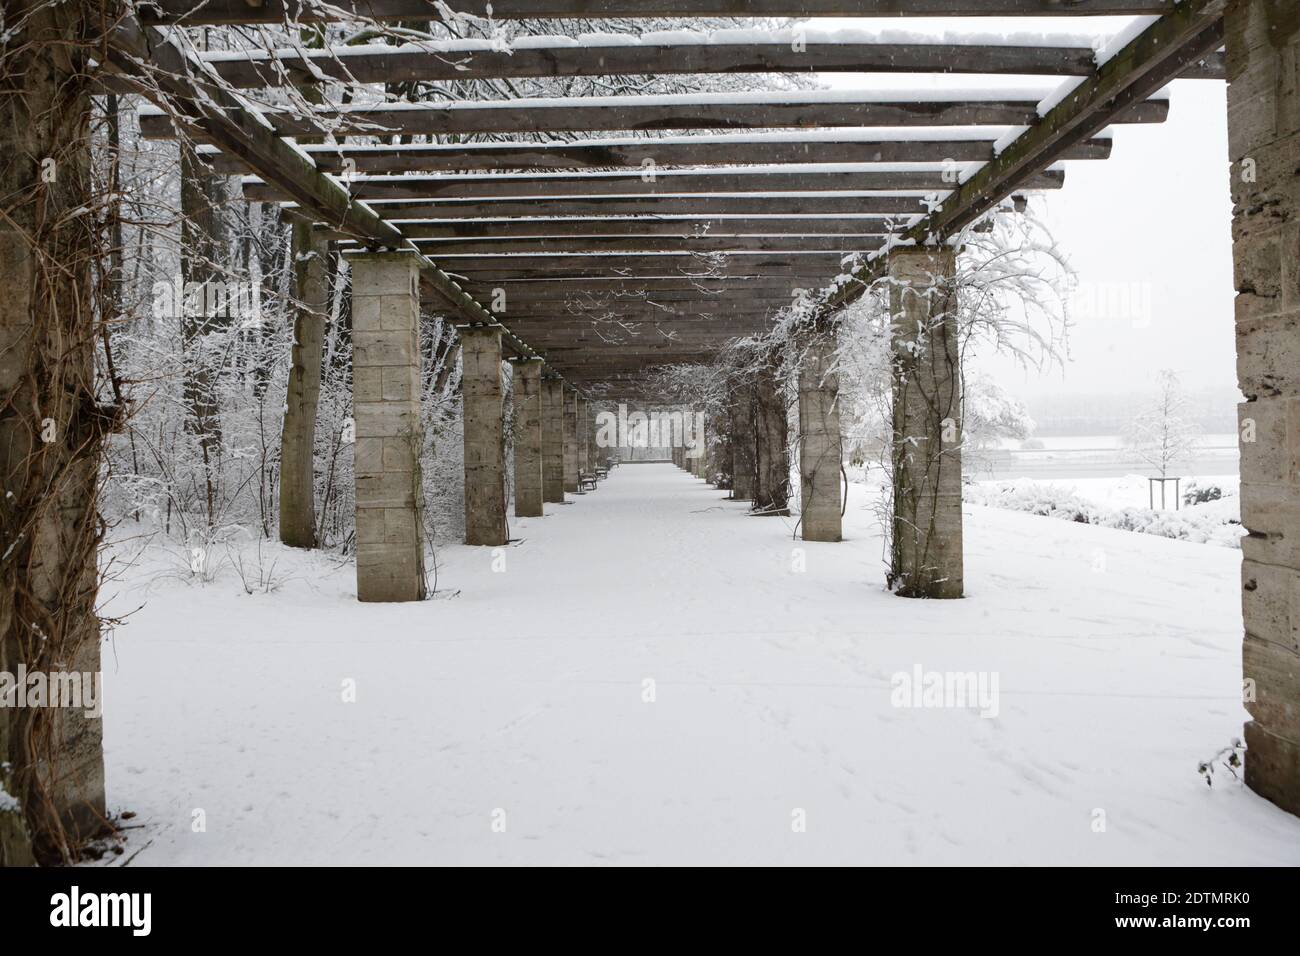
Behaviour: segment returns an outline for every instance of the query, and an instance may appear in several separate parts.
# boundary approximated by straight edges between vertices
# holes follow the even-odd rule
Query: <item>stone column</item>
[[[730,446],[732,457],[732,498],[738,500],[752,500],[755,481],[755,432],[753,387],[751,383],[736,386],[733,391],[729,413]]]
[[[412,252],[358,254],[352,257],[352,319],[358,600],[372,602],[422,601],[426,593],[421,513],[421,483],[419,455],[422,444],[420,409],[421,355],[420,350],[418,256]]]
[[[597,420],[598,411],[594,403],[588,402],[588,418],[587,425],[588,443],[590,458],[590,465],[593,470],[603,465],[605,450],[599,446]]]
[[[501,373],[501,329],[487,326],[473,326],[460,329],[462,365],[465,531],[465,543],[469,545],[503,546],[508,540],[505,499],[505,471],[503,419],[504,401]]]
[[[760,370],[756,380],[755,393],[756,450],[755,483],[753,491],[753,512],[766,515],[788,515],[789,462],[787,413],[784,399],[779,385],[777,360],[773,358],[772,363]]]
[[[588,404],[586,398],[578,397],[576,401],[576,414],[575,425],[577,437],[578,459],[578,467],[580,472],[591,472],[591,466],[589,440],[589,432],[587,427],[588,417]]]
[[[514,438],[514,474],[515,516],[520,517],[541,517],[543,513],[542,425],[541,374],[543,363],[542,359],[520,359],[513,362]]]
[[[960,598],[963,592],[960,356],[952,280],[955,273],[955,252],[946,248],[896,249],[890,253],[893,389],[892,449],[893,505],[889,583],[894,592],[907,597]]]
[[[554,377],[547,377],[542,379],[542,467],[543,501],[553,503],[564,503],[564,385],[561,379]]]
[[[574,493],[579,492],[578,477],[577,392],[570,387],[564,385],[563,393],[563,487],[565,492]]]
[[[1253,719],[1245,726],[1245,781],[1250,788],[1291,813],[1300,814],[1300,171],[1300,8],[1281,0],[1232,0],[1225,14],[1228,85],[1228,122],[1234,216],[1233,220],[1238,385],[1247,400],[1239,407],[1242,522],[1249,534],[1242,539],[1245,705]]]
[[[842,449],[838,410],[838,376],[833,367],[835,359],[835,338],[833,333],[823,333],[811,342],[805,352],[799,372],[799,448],[801,499],[800,527],[803,541],[839,542],[842,538],[841,515],[841,485]]]

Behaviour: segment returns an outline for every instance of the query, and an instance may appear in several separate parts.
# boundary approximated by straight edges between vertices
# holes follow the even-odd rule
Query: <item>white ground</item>
[[[1241,732],[1238,551],[967,506],[967,599],[956,602],[910,602],[882,590],[881,546],[865,489],[854,485],[843,544],[801,544],[784,519],[744,517],[744,506],[668,465],[625,465],[595,492],[511,526],[523,543],[505,550],[505,571],[494,573],[492,548],[443,549],[438,585],[459,595],[416,605],[358,605],[351,566],[320,556],[279,552],[279,571],[293,576],[277,593],[247,596],[231,571],[202,587],[159,575],[165,559],[156,550],[127,575],[109,609],[120,612],[146,601],[105,653],[108,706],[105,727],[111,808],[137,811],[126,849],[140,864],[355,863],[891,863],[1300,864],[1300,823],[1221,774],[1210,790],[1195,767]],[[924,670],[997,672],[1001,713],[989,720],[970,710],[891,707],[891,674]],[[357,702],[341,702],[344,680],[356,680]],[[206,811],[206,833],[191,832],[194,809]],[[643,702],[645,679],[655,680],[655,702]],[[1095,809],[1105,811],[1105,833],[1094,832]],[[793,832],[796,810],[806,814],[806,832]],[[791,570],[803,547],[807,572]]]

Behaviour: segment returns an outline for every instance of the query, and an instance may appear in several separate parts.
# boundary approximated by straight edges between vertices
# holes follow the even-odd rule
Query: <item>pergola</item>
[[[515,513],[540,516],[544,501],[560,501],[597,457],[591,422],[595,401],[637,395],[641,376],[659,365],[708,362],[736,338],[766,332],[797,296],[814,305],[798,313],[809,344],[799,376],[801,526],[805,539],[835,541],[840,535],[839,436],[831,335],[836,316],[883,276],[891,276],[895,378],[894,527],[891,584],[900,595],[961,597],[961,446],[942,437],[961,412],[955,329],[937,292],[954,272],[954,239],[1016,196],[1064,186],[1061,161],[1106,159],[1112,124],[1161,122],[1169,111],[1165,86],[1176,77],[1229,78],[1244,413],[1290,455],[1242,445],[1247,674],[1256,680],[1247,782],[1291,811],[1300,810],[1300,725],[1295,721],[1300,623],[1300,500],[1297,243],[1295,160],[1300,124],[1294,75],[1300,16],[1286,0],[511,0],[148,0],[113,28],[106,45],[111,88],[152,97],[139,122],[147,138],[190,137],[215,173],[242,174],[245,199],[284,204],[311,251],[337,244],[351,260],[359,598],[409,601],[424,596],[423,554],[411,477],[420,467],[408,433],[419,424],[420,311],[449,315],[457,326],[463,366],[467,544],[505,544],[502,360],[515,363]],[[257,109],[239,92],[274,87],[569,76],[828,72],[1034,75],[1043,82],[1026,89],[790,90],[779,92],[320,105],[309,119],[289,110]],[[340,49],[192,55],[168,33],[168,26],[295,24],[350,16],[395,24],[439,20],[450,10],[483,18],[587,20],[582,37],[532,37],[505,52],[482,40],[373,43]],[[605,36],[599,22],[614,17],[1015,17],[1141,15],[1134,29],[1098,51],[1080,42],[933,42],[899,31],[758,30]],[[765,514],[784,506],[785,422],[770,373],[740,385],[728,420],[738,493]],[[296,295],[309,304],[322,294],[308,271]],[[503,141],[461,143],[485,133]]]

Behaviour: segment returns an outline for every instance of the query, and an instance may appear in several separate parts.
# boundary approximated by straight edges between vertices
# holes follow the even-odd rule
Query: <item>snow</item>
[[[1194,485],[1201,487],[1219,486],[1224,498],[1195,505],[1174,506],[1175,486],[1171,481],[1166,490],[1166,508],[1159,507],[1160,489],[1154,491],[1155,508],[1151,507],[1148,478],[1138,474],[1120,478],[1096,478],[1046,482],[1024,479],[989,481],[966,485],[963,496],[968,502],[1105,527],[1239,549],[1243,533],[1235,476],[1183,479],[1179,491],[1184,493]]]
[[[1022,32],[1008,34],[987,32],[947,31],[939,35],[899,29],[870,30],[849,28],[833,29],[800,28],[771,31],[747,29],[658,31],[641,34],[584,33],[577,36],[521,36],[510,39],[512,50],[577,49],[721,45],[744,46],[774,45],[789,49],[796,41],[810,46],[836,44],[1029,46],[1068,48],[1097,48],[1105,39],[1095,34]],[[344,46],[309,51],[312,59],[345,59],[385,54],[429,52],[450,54],[488,52],[497,48],[490,39],[449,39],[405,43]],[[267,61],[279,58],[291,62],[303,59],[299,48],[282,48],[269,51],[257,50],[214,51],[203,55],[204,62]]]
[[[853,484],[843,544],[803,544],[787,519],[745,517],[743,504],[667,465],[623,465],[597,491],[510,526],[520,544],[501,550],[447,546],[437,551],[440,598],[415,605],[358,605],[351,564],[334,556],[266,548],[286,580],[276,593],[247,595],[229,568],[207,586],[183,584],[187,558],[150,547],[105,611],[120,614],[145,601],[105,649],[109,806],[140,813],[126,845],[139,864],[1023,863],[1028,864],[1300,864],[1300,823],[1221,773],[1209,789],[1196,766],[1241,734],[1239,552],[968,505],[966,527],[968,598],[955,602],[911,602],[883,591],[880,541],[867,488]],[[892,675],[922,669],[997,674],[999,711],[891,707]],[[194,809],[205,810],[207,832],[191,831]],[[341,701],[346,679],[356,681],[356,703]],[[1092,832],[1096,809],[1105,811],[1106,832]],[[806,833],[791,827],[797,811],[806,813]]]
[[[331,115],[347,115],[354,112],[378,109],[397,111],[458,110],[510,110],[618,107],[703,106],[868,103],[993,102],[1036,104],[1052,93],[1055,87],[1041,84],[1012,87],[963,87],[959,90],[926,88],[882,90],[873,88],[784,91],[769,90],[738,92],[572,97],[530,97],[507,100],[484,100],[445,102],[393,102],[341,105],[331,109]]]

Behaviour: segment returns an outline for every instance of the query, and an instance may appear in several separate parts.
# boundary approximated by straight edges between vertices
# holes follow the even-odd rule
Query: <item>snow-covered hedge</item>
[[[964,500],[973,503],[1100,526],[1228,547],[1239,548],[1242,531],[1237,497],[1233,496],[1183,508],[1178,511],[1131,507],[1115,509],[1102,506],[1081,496],[1072,489],[1025,479],[1009,481],[967,484],[964,490]]]

